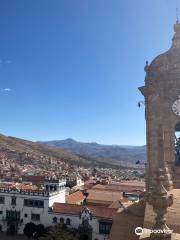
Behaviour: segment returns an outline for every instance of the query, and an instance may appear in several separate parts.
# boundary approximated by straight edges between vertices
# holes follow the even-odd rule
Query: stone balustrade
[[[58,194],[58,192],[54,192],[40,191],[34,191],[20,190],[16,189],[16,190],[4,188],[1,188],[0,191],[0,193],[7,194],[15,194],[26,195],[37,196],[46,197],[50,197]]]

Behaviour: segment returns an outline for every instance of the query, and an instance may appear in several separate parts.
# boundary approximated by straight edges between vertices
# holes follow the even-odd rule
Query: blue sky
[[[159,54],[170,47],[173,34],[173,25],[176,20],[176,7],[180,5],[179,1],[171,0],[154,0],[148,1],[138,0],[14,0],[0,0],[0,7],[0,133],[32,140],[44,140],[74,138],[80,141],[90,141],[108,144],[121,144],[138,145],[145,144],[145,131],[144,108],[137,108],[137,102],[143,99],[137,88],[144,84],[144,67],[146,59],[150,61]]]

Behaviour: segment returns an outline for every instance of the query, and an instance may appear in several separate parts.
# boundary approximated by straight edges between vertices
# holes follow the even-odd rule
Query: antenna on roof
[[[176,11],[176,23],[179,23],[179,10],[177,6]]]

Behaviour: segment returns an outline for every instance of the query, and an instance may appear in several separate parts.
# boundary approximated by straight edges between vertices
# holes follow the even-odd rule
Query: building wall
[[[71,221],[71,225],[67,227],[72,228],[78,229],[79,226],[82,222],[82,220],[79,215],[74,215],[60,214],[56,214],[50,213],[48,218],[49,222],[49,225],[56,225],[54,224],[53,223],[53,219],[55,216],[58,220],[58,224],[60,222],[60,218],[63,218],[65,223],[66,223],[66,219],[69,218]],[[93,232],[92,236],[92,240],[98,239],[99,240],[104,240],[108,239],[108,235],[102,234],[99,233],[99,221],[100,219],[93,217],[92,220],[89,220],[89,224],[92,226]]]
[[[10,193],[0,193],[0,197],[3,196],[5,197],[5,202],[4,204],[0,204],[0,211],[2,211],[2,214],[0,214],[0,224],[2,227],[2,231],[6,232],[7,230],[6,211],[19,211],[20,215],[21,223],[18,224],[18,232],[19,234],[23,234],[23,232],[24,228],[27,223],[32,222],[36,224],[43,224],[45,227],[54,225],[60,222],[60,218],[63,218],[65,223],[66,223],[66,219],[69,218],[71,223],[68,227],[70,228],[74,228],[78,229],[80,224],[82,223],[82,219],[81,219],[80,215],[76,215],[70,214],[71,215],[63,214],[57,214],[52,212],[50,208],[53,204],[55,202],[60,202],[64,203],[65,201],[65,188],[64,191],[59,192],[59,193],[54,196],[47,197],[30,195],[31,194],[25,194],[27,195],[15,193],[14,194]],[[103,240],[108,239],[108,236],[103,234],[99,234],[99,221],[100,219],[93,217],[89,221],[89,223],[93,229],[92,240],[98,239],[99,240]],[[24,199],[39,200],[44,201],[44,207],[42,208],[34,207],[30,207],[24,206]],[[39,214],[40,216],[40,220],[36,221],[31,219],[31,214]],[[16,205],[11,205],[12,197],[16,197]],[[57,219],[57,223],[53,223],[53,218],[56,217]]]
[[[64,190],[60,191],[58,195],[52,196],[49,200],[49,207],[51,207],[52,206],[54,202],[65,203],[65,188]]]
[[[174,101],[178,99],[179,92],[176,90],[180,88],[180,82],[176,80],[176,75],[168,73],[166,74],[156,67],[155,67],[158,62],[155,62],[150,65],[149,70],[146,77],[145,86],[141,88],[142,91],[145,97],[146,109],[146,121],[147,143],[147,155],[148,159],[147,168],[147,173],[148,177],[147,181],[149,185],[153,185],[152,179],[154,179],[156,175],[157,168],[163,168],[167,165],[169,171],[172,175],[173,179],[173,172],[176,168],[175,163],[175,127],[176,123],[180,121],[179,116],[177,116],[173,113],[172,108]],[[165,61],[162,57],[161,62]]]
[[[21,234],[23,233],[23,230],[25,226],[28,222],[33,222],[36,224],[40,224],[40,223],[46,226],[49,226],[49,207],[51,207],[52,206],[54,202],[65,202],[65,189],[53,196],[48,197],[48,196],[37,196],[29,194],[23,195],[24,194],[13,193],[15,194],[9,193],[0,193],[0,198],[1,196],[5,197],[5,202],[4,204],[0,204],[0,211],[2,211],[2,214],[0,214],[0,224],[2,227],[2,231],[7,231],[7,226],[6,215],[6,211],[19,211],[20,213],[20,218],[22,222],[19,226],[18,232]],[[35,207],[30,207],[24,206],[24,199],[39,200],[44,201],[44,206],[43,208]],[[31,219],[31,214],[38,214],[40,215],[40,219],[41,220],[37,221]],[[16,205],[11,205],[12,197],[16,197]],[[27,214],[27,216],[24,215]]]

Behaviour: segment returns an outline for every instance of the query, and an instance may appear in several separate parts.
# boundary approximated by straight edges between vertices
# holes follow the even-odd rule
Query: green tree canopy
[[[45,228],[44,225],[40,224],[36,226],[36,232],[35,230],[34,238],[40,239],[39,238],[39,237],[43,236],[48,232]]]
[[[49,228],[49,232],[45,235],[41,237],[40,236],[40,240],[79,240],[78,235],[74,232],[75,233],[68,231],[69,230],[64,227],[65,226],[60,225],[57,225],[51,228]]]
[[[25,226],[24,231],[24,235],[25,235],[29,238],[31,238],[36,231],[36,225],[34,223],[30,222],[31,223],[27,223]]]

